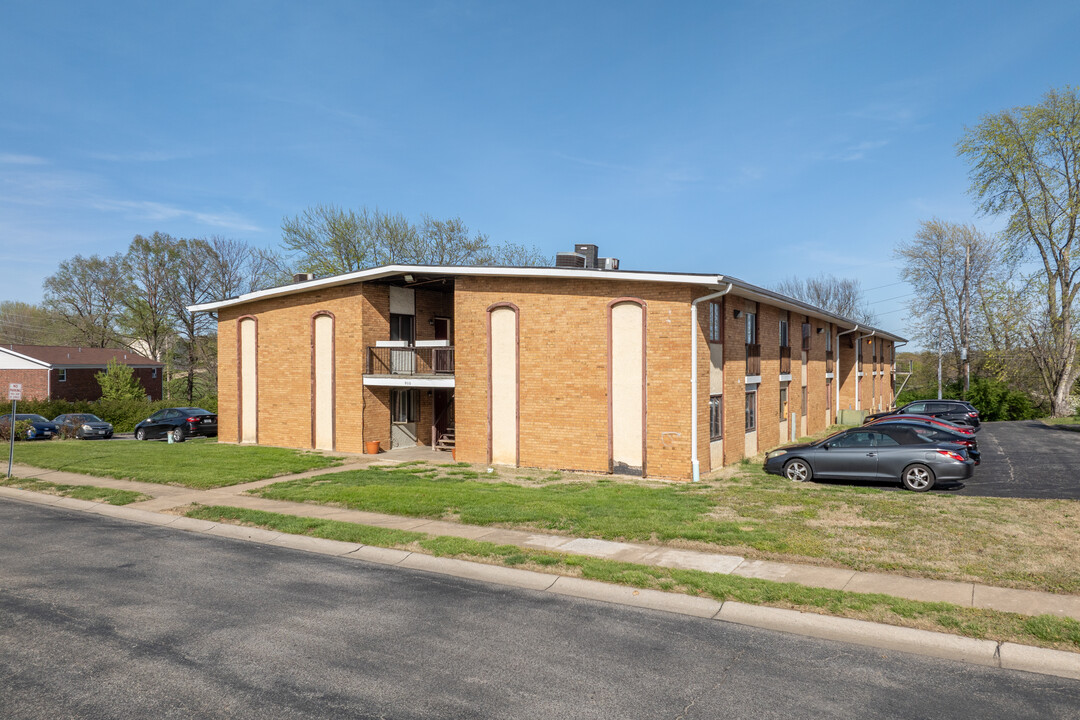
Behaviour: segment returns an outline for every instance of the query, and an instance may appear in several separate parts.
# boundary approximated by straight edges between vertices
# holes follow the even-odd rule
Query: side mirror
[[[823,450],[824,449],[827,450],[830,448],[830,444],[829,443],[825,443],[821,446]]]

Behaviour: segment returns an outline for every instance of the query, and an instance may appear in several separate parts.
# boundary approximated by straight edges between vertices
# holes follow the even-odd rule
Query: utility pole
[[[939,328],[938,335],[938,361],[937,376],[938,386],[937,399],[942,399],[942,360],[941,337],[941,331]]]
[[[964,293],[963,303],[961,360],[964,368],[964,389],[963,398],[966,399],[970,386],[969,336],[970,332],[970,241],[966,241],[965,246]]]

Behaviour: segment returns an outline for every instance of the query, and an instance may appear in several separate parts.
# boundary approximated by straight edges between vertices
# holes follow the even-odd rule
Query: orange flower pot
[[[365,441],[365,450],[366,454],[378,454],[380,451],[380,441]]]

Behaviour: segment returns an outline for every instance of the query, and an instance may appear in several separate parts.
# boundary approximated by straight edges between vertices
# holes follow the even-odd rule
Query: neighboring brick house
[[[383,448],[422,445],[456,446],[459,461],[689,478],[829,426],[840,409],[879,409],[893,403],[893,346],[903,339],[724,275],[631,272],[588,268],[514,268],[392,265],[270,289],[188,309],[218,313],[219,441],[362,452],[366,441],[380,441]],[[854,349],[867,343],[859,367]]]
[[[104,372],[111,358],[130,367],[152,401],[162,398],[162,364],[129,351],[71,346],[43,346],[6,344],[0,346],[0,387],[5,388],[11,382],[22,383],[24,400],[52,399],[69,400],[95,400],[101,397],[101,389],[96,378],[97,373]]]

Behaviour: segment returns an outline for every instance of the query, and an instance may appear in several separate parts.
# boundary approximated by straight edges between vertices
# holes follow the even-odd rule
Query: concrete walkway
[[[974,583],[923,579],[819,566],[746,559],[738,556],[635,543],[626,543],[465,524],[352,510],[336,507],[266,499],[246,494],[249,490],[280,482],[375,465],[387,466],[410,460],[432,460],[432,452],[424,448],[375,456],[349,456],[345,466],[321,469],[212,490],[202,490],[98,477],[15,464],[15,476],[71,485],[87,485],[137,491],[153,497],[149,500],[131,504],[127,508],[170,514],[193,503],[230,506],[448,536],[453,536],[533,549],[555,551],[645,565],[696,570],[862,593],[878,593],[920,601],[946,602],[965,607],[981,608],[1030,615],[1050,614],[1080,620],[1080,596],[994,587]]]

